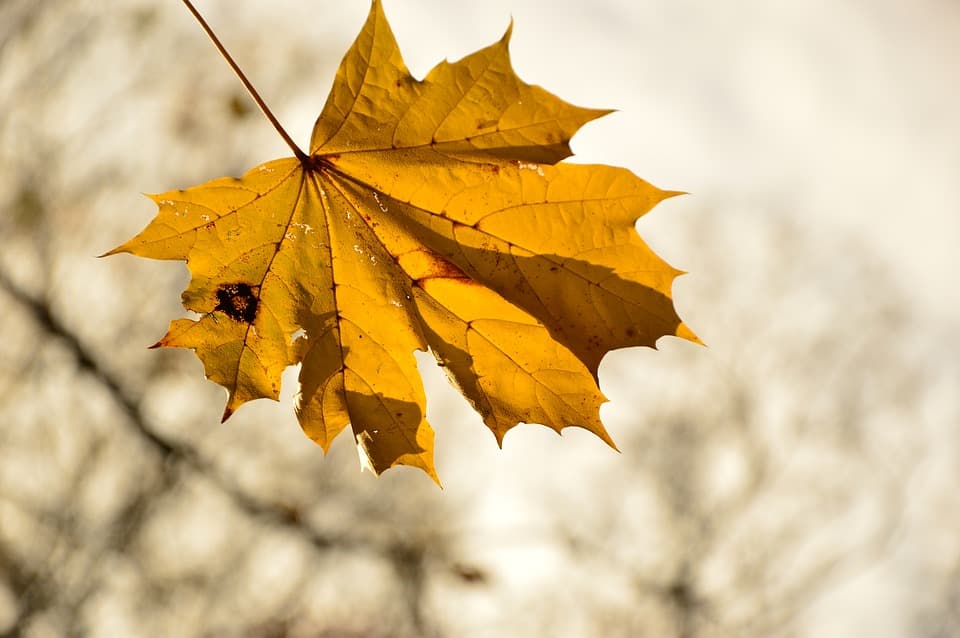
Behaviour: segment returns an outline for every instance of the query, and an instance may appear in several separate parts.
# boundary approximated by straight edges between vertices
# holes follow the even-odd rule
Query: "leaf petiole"
[[[263,99],[225,48],[209,25],[190,0],[182,1],[200,24],[220,53],[231,67],[260,109],[301,163],[306,165],[309,161],[309,156],[300,149],[288,134],[273,114]]]

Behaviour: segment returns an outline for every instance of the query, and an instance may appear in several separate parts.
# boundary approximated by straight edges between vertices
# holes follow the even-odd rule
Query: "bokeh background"
[[[531,424],[511,431],[502,450],[425,354],[422,358],[443,492],[417,471],[396,468],[378,479],[360,471],[353,444],[345,434],[326,457],[300,433],[290,406],[296,371],[287,376],[282,404],[257,401],[219,425],[224,397],[189,351],[147,351],[177,315],[185,267],[124,256],[94,259],[141,228],[155,212],[143,193],[194,185],[289,153],[181,4],[173,0],[1,0],[0,5],[0,634],[15,636],[282,636],[342,638],[428,636],[852,636],[945,638],[960,635],[960,257],[960,4],[952,0],[728,0],[383,1],[411,71],[420,77],[443,56],[454,60],[497,39],[514,18],[513,59],[520,76],[578,104],[619,109],[576,136],[574,161],[620,164],[660,186],[693,193],[664,203],[639,223],[639,231],[672,263],[690,272],[674,285],[679,311],[710,348],[664,338],[658,351],[634,348],[609,354],[602,365],[603,415],[621,454],[582,431],[553,432]],[[199,0],[203,12],[296,140],[306,141],[336,69],[370,7],[364,0]]]

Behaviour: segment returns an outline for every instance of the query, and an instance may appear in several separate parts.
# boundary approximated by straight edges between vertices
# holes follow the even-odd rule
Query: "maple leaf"
[[[437,481],[433,460],[434,432],[425,419],[425,397],[413,352],[431,350],[501,443],[506,432],[520,422],[541,423],[558,431],[571,425],[585,428],[614,446],[599,418],[598,364],[608,350],[630,346],[652,346],[664,334],[697,340],[675,314],[670,289],[679,272],[660,259],[636,234],[634,221],[672,193],[658,189],[622,168],[560,163],[571,154],[568,141],[583,124],[609,112],[574,107],[539,87],[523,83],[512,69],[508,52],[510,28],[500,41],[457,62],[439,64],[421,82],[409,74],[378,0],[374,0],[366,24],[342,62],[327,102],[313,129],[309,155],[298,150],[261,104],[297,156],[262,164],[244,175],[153,196],[159,214],[140,234],[110,252],[187,261],[192,279],[181,300],[199,319],[176,319],[156,346],[193,348],[208,377],[228,390],[224,421],[244,402],[263,397],[277,399],[284,368],[301,363],[296,410],[303,431],[325,449],[350,424],[363,462],[376,473],[399,464],[420,467]],[[235,64],[200,18],[229,63]]]

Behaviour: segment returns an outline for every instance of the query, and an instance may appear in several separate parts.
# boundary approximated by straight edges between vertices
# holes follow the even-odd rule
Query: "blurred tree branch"
[[[423,612],[425,568],[428,562],[440,558],[443,570],[454,571],[459,568],[457,562],[443,558],[445,551],[440,537],[425,539],[405,539],[398,537],[369,536],[358,530],[350,535],[324,533],[311,527],[298,510],[281,504],[265,502],[248,494],[219,472],[191,446],[163,435],[150,426],[142,410],[139,398],[86,347],[81,338],[60,320],[45,301],[27,292],[0,269],[0,290],[27,310],[35,323],[50,337],[57,339],[72,355],[79,369],[102,385],[127,417],[131,432],[167,466],[181,467],[202,476],[229,498],[240,510],[263,524],[300,535],[319,551],[339,550],[371,552],[380,556],[394,566],[417,635],[428,636],[436,634]],[[43,571],[33,573],[28,566],[16,563],[6,553],[0,553],[0,568],[7,567],[16,591],[21,592],[21,621],[25,620],[49,603],[51,594]],[[105,549],[122,550],[136,532],[152,502],[173,482],[172,473],[164,472],[161,486],[150,489],[141,489],[139,497],[133,500],[117,518],[123,523],[113,537],[102,539],[100,545]],[[23,625],[19,621],[11,631],[16,636]],[[92,583],[85,588],[87,597],[93,588]]]
[[[241,510],[265,523],[293,531],[304,536],[318,549],[341,548],[357,548],[374,549],[388,556],[397,556],[397,564],[406,564],[406,558],[392,545],[385,546],[370,539],[323,534],[307,525],[298,515],[296,511],[281,505],[263,502],[247,494],[220,473],[193,448],[183,443],[167,438],[150,427],[141,409],[139,399],[85,347],[79,337],[62,323],[52,312],[50,306],[22,289],[0,269],[0,288],[14,300],[29,310],[36,323],[50,336],[59,339],[74,357],[80,370],[90,375],[106,388],[110,395],[127,416],[132,430],[148,448],[163,458],[164,462],[180,464],[205,476],[235,503]]]

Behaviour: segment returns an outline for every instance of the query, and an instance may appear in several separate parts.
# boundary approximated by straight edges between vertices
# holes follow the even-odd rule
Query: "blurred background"
[[[960,636],[960,309],[957,247],[960,236],[960,4],[952,0],[728,0],[383,1],[410,69],[420,78],[441,58],[456,59],[497,39],[514,18],[513,59],[520,76],[580,105],[619,109],[577,135],[574,161],[621,164],[659,186],[693,193],[662,204],[637,227],[663,257],[689,273],[674,285],[678,310],[710,348],[664,338],[659,350],[631,349],[608,354],[601,368],[605,420],[621,454],[584,432],[518,426],[498,451],[494,438],[426,356],[421,357],[444,491],[416,470],[394,469],[378,479],[360,470],[353,442],[344,434],[327,457],[301,434],[290,405],[296,372],[288,371],[282,403],[254,402],[220,426],[224,397],[189,351],[147,351],[181,310],[184,265],[122,257],[94,259],[145,226],[156,209],[141,193],[186,187],[290,154],[179,1],[0,0],[0,636],[275,636],[339,638],[529,636]],[[338,64],[367,15],[365,0],[200,0],[197,4],[294,138],[305,144]]]

